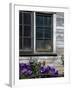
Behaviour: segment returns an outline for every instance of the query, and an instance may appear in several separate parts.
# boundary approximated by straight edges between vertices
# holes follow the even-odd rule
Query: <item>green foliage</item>
[[[36,77],[34,78],[39,77],[39,69],[41,65],[41,63],[39,62],[33,61],[29,63],[31,64],[30,65],[33,73],[33,77]]]

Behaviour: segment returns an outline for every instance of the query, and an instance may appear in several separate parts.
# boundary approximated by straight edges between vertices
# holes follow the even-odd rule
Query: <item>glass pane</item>
[[[19,24],[22,24],[22,12],[20,10],[19,15]]]
[[[52,22],[51,18],[53,17],[49,16],[44,16],[44,26],[52,27],[51,26],[52,23],[51,20]]]
[[[51,39],[52,37],[51,38],[52,33],[51,30],[45,30],[44,36],[45,38],[46,40],[46,38]]]
[[[19,49],[22,49],[22,38],[20,36],[19,41]]]
[[[37,51],[43,51],[45,45],[44,44],[44,40],[37,40],[36,44],[37,48]]]
[[[23,16],[24,24],[31,24],[31,13],[24,13]]]
[[[43,31],[44,29],[40,27],[37,27],[36,32],[36,38],[39,39],[43,39]]]
[[[36,18],[36,25],[39,26],[43,26],[43,16],[41,16],[37,15]]]
[[[22,37],[22,25],[19,25],[19,36]]]
[[[52,44],[51,40],[37,40],[37,51],[42,51],[43,52],[48,51],[52,51]]]
[[[44,51],[42,52],[47,51],[51,51],[52,49],[52,30],[53,20],[52,22],[53,17],[52,19],[53,15],[51,14],[37,13],[36,16],[36,47],[37,51]]]
[[[31,36],[31,26],[24,26],[24,36]]]
[[[30,51],[32,46],[31,45],[32,42],[31,37],[31,32],[32,34],[31,30],[31,26],[33,25],[30,25],[34,23],[32,22],[31,24],[31,18],[32,12],[24,11],[20,11],[19,14],[19,48],[25,50],[29,51],[29,49]]]
[[[36,38],[39,39],[44,39],[49,38],[50,40],[52,33],[52,32],[51,28],[47,27],[37,27],[36,30]]]
[[[48,51],[52,51],[52,41],[50,40],[45,40],[45,49]]]
[[[23,48],[27,50],[30,48],[31,48],[31,38],[23,38]]]

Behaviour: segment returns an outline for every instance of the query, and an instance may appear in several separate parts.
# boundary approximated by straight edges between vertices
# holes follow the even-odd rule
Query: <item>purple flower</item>
[[[30,70],[28,70],[27,73],[28,75],[32,75],[32,71]]]
[[[26,75],[31,75],[32,73],[32,71],[25,68],[26,69],[21,70],[21,74]]]
[[[54,76],[58,76],[58,69],[57,71],[54,67],[50,66],[41,66],[38,70],[39,73],[40,71],[40,74],[47,75],[49,75],[53,77]],[[29,77],[30,76],[33,74],[32,68],[30,64],[22,63],[20,63],[19,66],[19,74],[24,75]]]
[[[19,65],[20,70],[22,70],[24,66],[23,62],[22,64],[21,62]]]
[[[32,73],[31,68],[29,64],[28,64],[23,63],[19,64],[20,71],[18,71],[22,74],[27,75],[31,75]]]
[[[45,67],[45,65],[43,68],[43,65],[40,69],[40,73],[44,74],[48,74],[52,76],[57,76],[58,75],[58,71],[53,67],[49,66]]]
[[[49,67],[44,67],[46,66],[40,68],[40,73],[48,73],[49,71]]]
[[[58,70],[57,70],[53,67],[52,66],[49,72],[51,76],[57,76],[58,74]]]
[[[51,73],[55,73],[55,68],[51,67],[50,72]]]
[[[45,68],[44,67],[40,67],[40,72],[43,73],[45,72]]]
[[[23,63],[19,64],[20,71],[21,70],[22,70],[26,68],[27,69],[31,69],[30,65]]]
[[[48,73],[51,69],[51,67],[49,66],[48,67],[47,65],[46,70]]]
[[[31,70],[31,66],[29,65],[30,64],[26,65],[26,68],[30,70]]]
[[[27,73],[27,69],[22,69],[24,70],[21,70],[22,75],[23,74]]]
[[[55,73],[55,76],[58,76],[58,69]]]

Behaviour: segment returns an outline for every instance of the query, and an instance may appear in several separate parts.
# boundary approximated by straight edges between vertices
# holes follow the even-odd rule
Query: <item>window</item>
[[[31,21],[31,12],[26,12],[20,11],[19,14],[19,35],[20,33],[19,37],[20,41],[19,42],[19,48],[22,50],[31,50],[31,26],[32,28]]]
[[[53,47],[52,48],[53,44],[53,40],[52,42],[53,39],[52,35],[53,37],[52,33],[53,34],[52,30],[53,32],[53,17],[52,19],[53,15],[51,14],[46,14],[40,13],[36,13],[36,50],[39,51],[47,52],[45,51],[49,52],[47,51],[52,51]]]
[[[43,53],[47,52],[45,53],[49,52],[53,52],[53,13],[42,13],[38,12],[24,11],[19,11],[19,47],[20,53],[21,51],[25,53],[26,52],[31,52],[29,53],[33,52],[32,54],[36,53],[36,52],[38,53],[45,52]],[[37,45],[34,45],[35,44]]]

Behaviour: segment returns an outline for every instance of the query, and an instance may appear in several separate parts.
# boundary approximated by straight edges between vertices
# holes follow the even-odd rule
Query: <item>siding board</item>
[[[64,51],[64,13],[56,13],[56,51],[58,55],[59,53],[59,55],[63,53]]]

